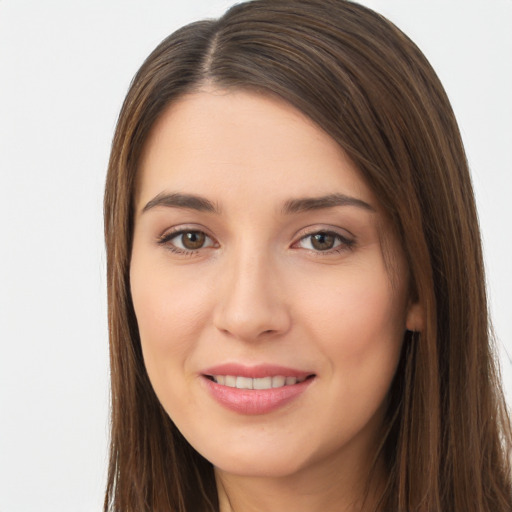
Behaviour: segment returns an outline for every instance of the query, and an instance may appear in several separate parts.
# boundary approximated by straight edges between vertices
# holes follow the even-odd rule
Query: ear
[[[423,306],[420,302],[409,302],[406,318],[406,329],[410,331],[417,332],[422,332],[425,327],[425,312]]]

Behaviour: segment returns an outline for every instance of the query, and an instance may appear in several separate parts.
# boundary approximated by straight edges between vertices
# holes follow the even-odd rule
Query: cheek
[[[138,266],[136,260],[131,269],[131,292],[138,325],[145,368],[155,393],[167,413],[178,411],[181,417],[187,417],[194,402],[187,392],[191,385],[192,375],[187,369],[197,343],[201,317],[199,312],[202,308],[197,293],[192,293],[191,289],[171,279],[156,267]]]
[[[301,314],[309,331],[308,335],[315,338],[319,347],[330,362],[331,370],[339,379],[339,385],[344,388],[354,389],[357,385],[364,389],[388,385],[393,376],[398,361],[405,329],[405,315],[406,303],[404,286],[393,289],[383,264],[378,261],[361,271],[346,269],[337,278],[317,288],[318,292],[304,295],[304,307]]]
[[[171,273],[164,263],[148,261],[134,250],[130,269],[131,293],[139,330],[144,361],[148,374],[158,395],[169,379],[176,381],[177,376],[182,374],[199,338],[198,334],[204,325],[208,299],[208,295],[204,290],[195,286],[194,282],[183,278],[183,272]]]
[[[341,332],[352,328],[361,333],[374,329],[386,332],[390,330],[405,329],[405,311],[406,301],[402,284],[398,289],[393,289],[386,272],[377,266],[366,270],[355,270],[351,268],[342,269],[338,275],[328,275],[325,280],[317,279],[315,288],[303,292],[301,300],[304,304],[302,315],[312,321],[316,318],[318,328],[325,331],[340,329]],[[360,337],[354,333],[354,342]]]
[[[303,315],[308,339],[314,340],[326,363],[323,374],[325,383],[324,406],[317,411],[316,417],[323,418],[326,431],[331,432],[331,437],[326,436],[326,450],[334,450],[362,432],[378,431],[382,423],[386,405],[386,397],[398,365],[405,328],[405,301],[400,290],[392,290],[386,274],[369,270],[360,274],[354,271],[348,272],[337,280],[339,286],[324,286],[321,293],[305,295]],[[314,427],[308,434],[314,437]]]

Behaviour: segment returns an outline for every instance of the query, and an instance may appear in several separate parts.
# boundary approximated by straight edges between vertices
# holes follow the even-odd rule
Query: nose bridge
[[[215,321],[217,328],[237,338],[247,340],[255,340],[264,335],[283,333],[289,328],[289,313],[283,298],[283,291],[280,287],[279,271],[276,259],[271,252],[247,241],[236,248],[227,260],[223,273],[220,277],[221,285]]]

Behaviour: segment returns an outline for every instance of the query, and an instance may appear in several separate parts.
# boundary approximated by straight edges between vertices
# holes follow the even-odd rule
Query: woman
[[[259,0],[234,6],[219,20],[194,23],[169,36],[148,58],[135,77],[123,107],[113,143],[105,197],[112,380],[112,431],[110,468],[105,510],[126,511],[277,510],[316,511],[503,511],[511,509],[510,428],[490,345],[481,248],[471,183],[458,128],[445,93],[430,65],[412,42],[387,20],[360,5],[338,0]]]

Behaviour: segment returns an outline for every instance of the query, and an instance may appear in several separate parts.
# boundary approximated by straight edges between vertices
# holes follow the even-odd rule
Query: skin
[[[221,511],[359,511],[362,490],[380,438],[387,392],[395,372],[405,329],[415,329],[421,318],[421,307],[408,299],[408,274],[404,259],[374,195],[348,157],[329,136],[297,110],[278,99],[249,92],[207,89],[185,96],[169,106],[153,128],[145,148],[138,175],[133,249],[131,264],[131,290],[148,375],[162,405],[193,447],[215,466]],[[316,375],[306,391],[287,405],[267,414],[245,415],[224,408],[206,392],[201,371],[214,365],[237,362],[246,365],[275,364],[307,371]],[[370,206],[346,205],[283,213],[283,204],[294,199],[326,196],[338,193],[363,201]],[[218,212],[148,204],[161,193],[195,194],[212,202]],[[207,234],[198,250],[186,249],[182,235],[170,234],[183,229]],[[333,231],[332,248],[314,246],[312,234]],[[398,273],[391,279],[382,251],[384,239]],[[369,500],[377,490],[383,474],[377,463]]]

